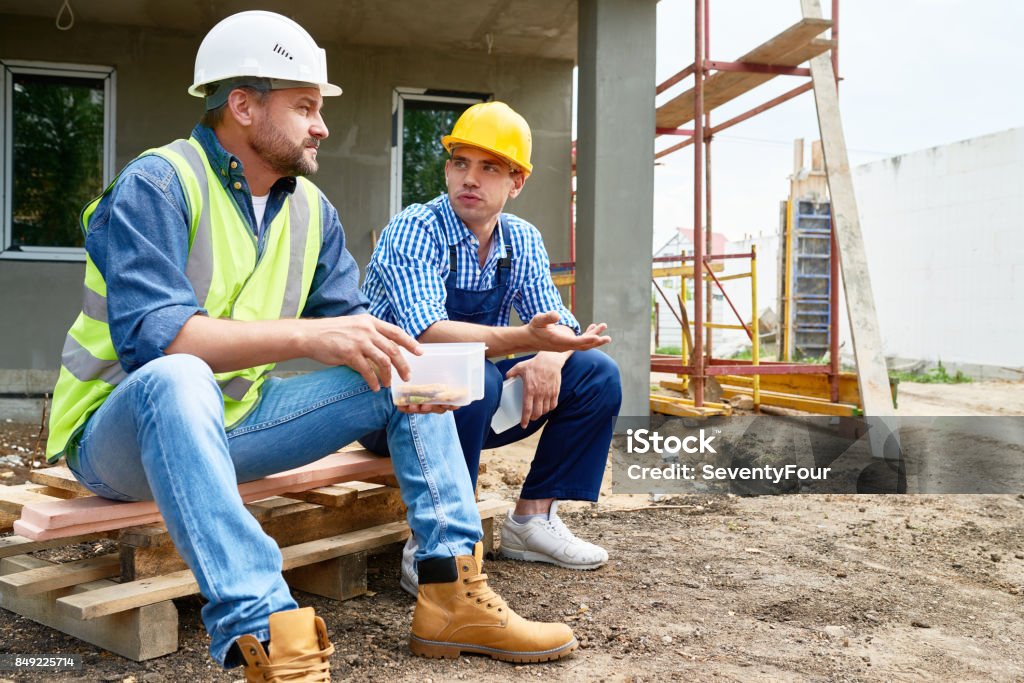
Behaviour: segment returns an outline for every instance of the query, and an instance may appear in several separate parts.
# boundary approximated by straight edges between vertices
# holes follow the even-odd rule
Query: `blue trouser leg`
[[[86,424],[78,450],[69,457],[69,464],[83,484],[99,495],[120,500],[156,500],[175,545],[195,575],[201,591],[209,601],[203,608],[203,620],[211,637],[210,654],[222,665],[235,638],[246,633],[268,640],[268,614],[297,607],[281,574],[281,552],[244,508],[236,484],[306,464],[332,452],[370,430],[386,428],[395,471],[408,512],[409,523],[422,543],[416,559],[470,554],[482,534],[468,474],[459,455],[454,421],[450,415],[406,415],[395,410],[387,390],[372,392],[356,372],[342,366],[285,380],[268,378],[256,408],[234,430],[224,432],[222,398],[209,366],[193,356],[175,355],[154,360],[125,379]]]
[[[454,412],[455,421],[466,464],[475,490],[477,481],[481,451],[493,433],[490,428],[490,423],[500,402],[504,373],[493,363],[485,362],[485,394],[483,398],[460,408]]]
[[[489,433],[483,448],[495,448],[518,441],[544,427],[536,453],[520,496],[528,500],[552,498],[558,499],[596,501],[608,456],[614,424],[621,402],[621,382],[618,367],[610,357],[598,350],[574,352],[563,368],[561,386],[556,408],[540,418],[529,423],[525,429],[517,425],[500,434]],[[524,357],[498,362],[497,367],[503,376]]]

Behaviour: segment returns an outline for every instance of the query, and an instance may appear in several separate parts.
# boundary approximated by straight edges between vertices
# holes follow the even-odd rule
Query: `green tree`
[[[404,109],[402,185],[402,207],[415,203],[423,203],[446,191],[443,169],[447,155],[440,142],[441,138],[450,132],[456,120],[468,105],[455,105],[408,101]]]
[[[102,81],[18,74],[14,78],[13,97],[13,191],[12,212],[13,244],[39,246],[82,246],[84,241],[79,224],[79,215],[82,207],[103,189],[104,94]]]

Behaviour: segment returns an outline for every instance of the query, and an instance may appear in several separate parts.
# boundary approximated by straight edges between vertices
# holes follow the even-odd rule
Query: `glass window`
[[[393,119],[392,190],[392,214],[411,204],[427,202],[446,190],[443,169],[447,155],[440,142],[441,138],[450,132],[455,122],[464,110],[475,103],[489,99],[489,95],[474,93],[455,93],[426,90],[398,89],[395,94]]]
[[[8,258],[81,259],[84,253],[80,217],[81,209],[102,191],[111,176],[110,169],[113,157],[112,94],[113,70],[109,68],[20,62],[4,62],[4,99],[3,194],[7,199],[3,207],[3,256]]]

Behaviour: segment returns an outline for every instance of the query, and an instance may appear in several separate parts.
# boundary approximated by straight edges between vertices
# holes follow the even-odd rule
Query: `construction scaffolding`
[[[710,59],[710,0],[694,0],[694,62],[657,86],[657,95],[692,77],[694,86],[656,108],[656,136],[680,136],[685,139],[655,153],[655,160],[694,145],[693,253],[653,260],[652,283],[669,273],[682,277],[681,292],[686,292],[685,279],[694,279],[694,319],[689,322],[684,300],[677,315],[670,300],[661,294],[684,330],[681,356],[651,355],[651,371],[676,374],[683,380],[662,382],[663,387],[690,393],[690,399],[651,394],[651,411],[684,416],[705,416],[731,413],[730,403],[706,399],[705,388],[712,381],[717,397],[751,396],[755,410],[766,404],[826,415],[892,416],[895,394],[885,364],[838,105],[839,0],[831,0],[831,19],[823,19],[819,0],[800,0],[803,19],[732,62]],[[802,206],[797,200],[800,183],[793,183],[784,216],[784,249],[792,245],[793,211],[814,250],[815,267],[800,263],[803,279],[816,281],[819,291],[794,290],[792,254],[786,253],[781,270],[784,311],[778,335],[780,360],[766,362],[759,357],[760,325],[755,290],[752,294],[752,320],[750,326],[739,315],[715,274],[726,259],[751,258],[751,280],[756,279],[756,251],[740,254],[710,253],[712,238],[711,152],[714,135],[812,90],[815,98],[821,144],[813,152],[824,157],[824,175],[830,195],[828,202]],[[715,126],[710,112],[780,75],[810,80]],[[722,327],[745,330],[752,344],[751,360],[715,358],[712,353],[712,330]],[[857,373],[841,373],[839,354],[839,285],[842,275]],[[551,265],[555,285],[570,286],[570,299],[575,309],[575,190],[570,191],[570,261]],[[717,285],[739,319],[737,324],[715,323],[712,318],[712,284]],[[806,333],[805,357],[827,357],[827,363],[790,362],[794,334]],[[797,296],[805,305],[801,315],[793,318]],[[573,144],[572,172],[575,177],[577,153]]]
[[[707,405],[705,387],[712,378],[717,386],[727,379],[733,392],[748,390],[756,405],[769,403],[829,414],[891,415],[892,402],[870,286],[838,108],[838,0],[832,1],[832,19],[822,19],[819,0],[801,0],[803,19],[733,62],[711,60],[709,0],[694,0],[694,62],[656,87],[659,94],[692,76],[693,86],[656,109],[656,135],[681,135],[685,139],[656,153],[656,159],[694,145],[694,253],[686,259],[693,262],[694,308],[692,353],[680,358],[652,355],[651,370],[685,376],[692,399],[675,399],[679,408],[670,414],[720,415],[719,404]],[[826,232],[831,286],[821,300],[815,330],[827,332],[829,363],[821,364],[763,361],[758,356],[758,312],[754,303],[752,331],[741,321],[752,341],[752,360],[714,359],[711,341],[711,282],[717,282],[711,270],[714,262],[743,255],[709,254],[712,230],[711,171],[712,140],[716,134],[813,89],[832,199],[831,221],[813,219],[819,232]],[[787,92],[714,126],[710,111],[778,76],[811,79]],[[841,258],[857,364],[857,396],[852,396],[840,371],[838,348],[838,269]],[[761,375],[775,378],[768,393],[759,391]],[[652,395],[652,410],[662,411],[665,396]],[[854,399],[855,403],[831,406],[844,401]],[[829,39],[819,37],[829,30]]]

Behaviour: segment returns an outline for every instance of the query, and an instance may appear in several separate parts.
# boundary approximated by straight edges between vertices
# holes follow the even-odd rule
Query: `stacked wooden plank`
[[[14,523],[14,532],[34,540],[43,540],[157,522],[162,518],[154,502],[121,503],[93,496],[87,496],[68,500],[38,501],[24,505],[20,519]],[[335,453],[312,464],[239,485],[239,493],[246,502],[281,494],[326,486],[338,482],[386,475],[392,473],[390,460],[365,452],[348,451]],[[76,485],[70,471],[60,467],[60,474],[51,474],[49,485],[59,487],[63,484]]]
[[[761,375],[759,392],[761,405],[782,407],[815,414],[852,417],[863,415],[863,403],[860,396],[857,374],[852,373],[841,373],[839,377],[838,402],[831,402],[830,376],[823,374]],[[753,398],[753,376],[743,376],[723,375],[716,378],[721,387],[723,397],[729,399],[745,396]],[[668,379],[659,383],[664,388],[685,393],[686,389],[684,381]],[[898,381],[890,379],[890,389],[893,402],[896,402]]]
[[[0,488],[0,532],[21,512],[22,518],[13,522],[19,534],[0,538],[0,606],[138,662],[177,650],[177,610],[171,600],[199,592],[196,581],[177,552],[153,503],[120,503],[91,496],[64,467],[31,472],[32,483]],[[267,533],[281,545],[286,579],[293,588],[340,600],[366,593],[366,564],[368,555],[397,548],[409,535],[404,506],[393,478],[390,461],[356,449],[333,454],[315,464],[238,486],[246,506]],[[117,539],[117,551],[64,563],[49,562],[27,553],[103,539]],[[510,507],[503,501],[487,501],[479,504],[488,551],[493,547],[493,519]]]

